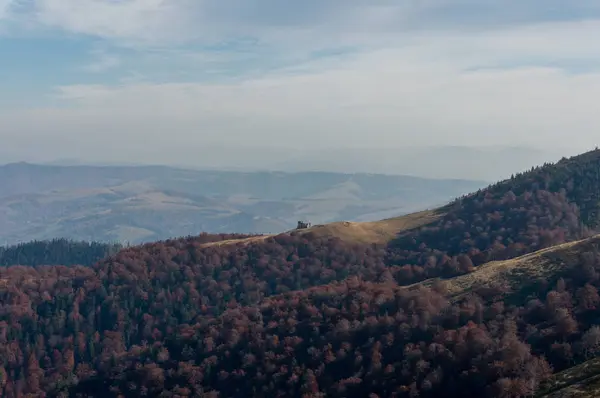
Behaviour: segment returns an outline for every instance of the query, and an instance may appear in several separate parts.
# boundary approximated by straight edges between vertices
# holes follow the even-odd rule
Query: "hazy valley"
[[[399,215],[435,206],[485,185],[483,181],[422,179],[414,177],[367,174],[348,174],[317,172],[292,173],[274,172],[229,172],[188,170],[157,166],[57,166],[16,163],[0,167],[0,243],[9,244],[37,239],[64,238],[95,241],[113,241],[137,243],[201,233],[276,233],[294,228],[298,220],[308,220],[316,224],[342,220],[357,221],[370,221]]]

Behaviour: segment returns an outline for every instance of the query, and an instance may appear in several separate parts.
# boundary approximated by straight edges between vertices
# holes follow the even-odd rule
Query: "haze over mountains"
[[[204,232],[215,233],[268,233],[281,232],[295,227],[297,221],[306,219],[314,223],[324,223],[343,220],[368,221],[400,215],[434,206],[485,185],[482,181],[458,180],[434,180],[415,177],[317,172],[292,173],[274,172],[237,172],[186,170],[160,166],[59,166],[17,163],[0,166],[0,243],[9,244],[37,239],[64,238],[82,240],[138,243]]]
[[[56,257],[70,264],[68,243],[63,241],[50,245],[36,243],[6,250],[8,260],[20,255],[37,266],[0,267],[0,298],[4,304],[0,313],[0,392],[13,398],[22,394],[82,397],[154,396],[255,397],[461,397],[470,396],[499,398],[593,396],[600,376],[595,358],[600,352],[600,155],[599,150],[545,165],[464,196],[436,209],[373,222],[337,222],[285,233],[261,236],[207,235],[193,236],[122,249],[91,266],[40,265],[50,246]],[[101,250],[110,253],[114,248],[74,243],[78,258],[91,259]]]
[[[600,0],[529,0],[373,0],[276,1],[261,0],[0,0],[0,398],[595,398],[600,396],[600,117]]]
[[[342,173],[368,173],[398,175],[408,175],[427,178],[462,179],[497,181],[528,168],[532,165],[558,161],[561,157],[574,155],[580,151],[568,147],[559,149],[493,145],[487,146],[442,145],[434,146],[381,146],[379,142],[354,148],[341,145],[326,149],[317,147],[310,149],[276,145],[268,146],[227,144],[223,145],[210,144],[189,148],[179,148],[173,152],[166,151],[146,153],[141,147],[134,157],[125,157],[110,153],[91,154],[84,159],[69,157],[60,160],[33,149],[7,154],[2,158],[17,161],[27,159],[33,162],[57,165],[152,165],[157,163],[185,168],[209,170],[252,171],[278,171],[295,172],[320,171]]]

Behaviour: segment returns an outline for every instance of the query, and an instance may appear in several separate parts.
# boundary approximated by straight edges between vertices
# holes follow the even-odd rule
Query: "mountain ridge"
[[[552,377],[600,353],[600,256],[595,199],[600,189],[600,150],[552,164],[538,167],[429,211],[370,223],[341,222],[268,236],[190,236],[124,248],[91,266],[0,267],[0,299],[6,304],[0,312],[0,371],[0,392],[9,396],[46,391],[52,396],[94,397],[101,396],[310,397],[377,397],[428,398],[476,396],[511,398],[541,395]]]
[[[187,170],[156,166],[123,167],[111,166],[51,166],[24,164],[11,164],[0,169],[0,243],[9,244],[60,237],[77,240],[140,243],[205,232],[216,233],[277,233],[293,228],[298,219],[308,219],[318,224],[340,220],[360,221],[409,213],[447,200],[484,184],[463,180],[430,180],[404,176],[359,175],[326,173],[251,173]]]

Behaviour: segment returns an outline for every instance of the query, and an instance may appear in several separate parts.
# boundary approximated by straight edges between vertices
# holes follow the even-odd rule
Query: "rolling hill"
[[[265,236],[192,236],[128,247],[90,266],[0,267],[0,393],[6,396],[37,395],[85,397],[136,396],[273,397],[525,397],[594,388],[593,362],[574,369],[600,353],[600,237],[598,227],[600,184],[600,150],[539,167],[460,198],[440,208],[374,222],[337,222]]]
[[[37,239],[42,240],[61,238],[92,241],[141,243],[203,232],[216,233],[277,233],[293,228],[299,219],[308,219],[314,223],[326,223],[339,220],[370,221],[428,208],[483,186],[484,182],[456,180],[431,180],[412,177],[363,174],[255,172],[251,173],[187,170],[156,166],[55,166],[19,163],[0,166],[0,243],[6,245]]]

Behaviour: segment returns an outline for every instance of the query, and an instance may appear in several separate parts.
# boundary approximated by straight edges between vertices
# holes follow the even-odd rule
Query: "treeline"
[[[8,246],[0,247],[0,266],[21,265],[33,266],[48,265],[86,265],[90,266],[105,258],[115,254],[126,247],[130,247],[129,244],[80,241],[60,238],[49,240],[37,240]],[[199,235],[167,240],[160,243],[168,243],[178,241],[192,241],[198,244],[211,243],[227,240],[247,238],[256,235],[238,234],[211,234],[203,233]],[[141,246],[147,248],[154,244]]]
[[[565,242],[583,238],[597,232],[600,221],[600,151],[596,150],[568,159],[564,159],[556,164],[548,164],[517,175],[472,194],[463,197],[438,210],[441,215],[438,221],[403,234],[389,244],[386,264],[403,265],[402,277],[397,278],[400,283],[415,282],[431,277],[451,276],[472,271],[477,266],[490,261],[507,259]]]
[[[0,266],[19,265],[37,266],[42,265],[91,265],[108,256],[114,254],[123,248],[122,244],[112,243],[109,244],[96,242],[76,241],[65,239],[55,239],[51,240],[38,240],[10,246],[0,247]]]
[[[417,282],[432,277],[449,277],[473,271],[475,267],[490,261],[508,259],[558,244],[591,236],[592,230],[582,222],[577,204],[569,201],[564,192],[555,193],[543,190],[533,190],[517,195],[510,191],[498,196],[488,193],[471,197],[450,209],[435,222],[401,235],[388,244],[385,263],[391,265],[402,265],[402,270],[397,279],[399,283]]]

